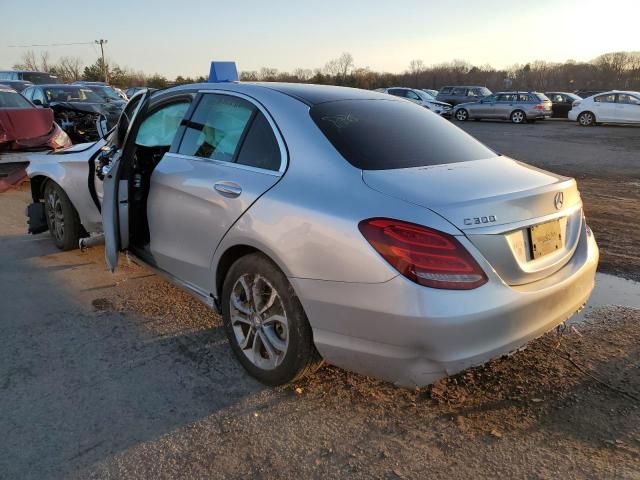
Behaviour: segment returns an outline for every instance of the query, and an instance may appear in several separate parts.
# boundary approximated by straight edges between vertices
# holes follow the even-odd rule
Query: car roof
[[[283,94],[296,99],[310,106],[334,101],[349,100],[388,99],[389,97],[385,94],[373,91],[356,88],[326,85],[290,83],[268,82],[212,82],[210,83],[185,84],[167,89],[162,89],[158,91],[163,93],[195,88],[199,90],[215,90],[221,88],[225,90],[236,86],[238,91],[242,91],[244,87],[255,87],[267,89],[279,92]]]

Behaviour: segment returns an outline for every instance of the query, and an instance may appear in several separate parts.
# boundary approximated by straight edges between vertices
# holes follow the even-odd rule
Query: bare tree
[[[17,70],[22,70],[37,71],[39,67],[38,62],[36,58],[35,52],[33,50],[29,50],[24,52],[21,57],[20,62],[15,64],[13,68]]]
[[[81,79],[82,75],[83,68],[83,64],[82,60],[78,57],[65,57],[60,58],[58,63],[55,68],[58,75],[68,82],[72,82]]]

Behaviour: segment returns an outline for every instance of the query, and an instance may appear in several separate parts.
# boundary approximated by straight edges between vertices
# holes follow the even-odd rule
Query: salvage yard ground
[[[561,333],[553,332],[532,343],[527,350],[458,375],[418,391],[410,391],[328,366],[293,387],[268,388],[251,379],[231,356],[219,318],[194,299],[125,258],[114,276],[106,271],[102,248],[64,253],[57,251],[47,235],[26,236],[23,212],[29,196],[27,186],[0,194],[0,336],[5,344],[0,353],[0,478],[389,478],[557,478],[640,479],[640,310],[624,305],[600,305],[587,310],[586,319]],[[623,127],[580,128],[564,121],[524,125],[470,122],[461,126],[496,150],[535,165],[578,178],[588,218],[602,249],[601,271],[640,281],[640,129]],[[623,281],[630,292],[640,292],[638,284]]]

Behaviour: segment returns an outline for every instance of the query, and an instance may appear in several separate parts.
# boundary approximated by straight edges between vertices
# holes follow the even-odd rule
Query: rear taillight
[[[578,100],[577,100],[572,103],[572,108],[578,107],[579,106],[581,102]]]
[[[487,282],[487,277],[479,265],[455,237],[432,229],[401,221],[382,218],[373,218],[358,223],[361,233],[380,255],[404,276],[421,285],[434,288],[462,290],[477,288]]]
[[[548,107],[543,103],[542,104],[538,104],[533,107],[535,111],[536,110],[544,110]]]

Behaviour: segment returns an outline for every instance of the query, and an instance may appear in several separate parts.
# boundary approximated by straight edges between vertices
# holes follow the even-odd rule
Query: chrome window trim
[[[281,177],[284,173],[284,171],[279,171],[264,169],[236,163],[202,157],[186,155],[186,154],[175,153],[167,152],[163,158],[168,157],[175,157],[191,161],[195,161],[203,163],[210,164],[254,172],[277,177]]]
[[[282,176],[288,167],[288,151],[280,130],[269,112],[259,101],[248,95],[242,93],[229,90],[217,89],[201,89],[196,92],[203,95],[210,94],[226,95],[238,97],[249,102],[257,108],[266,118],[275,136],[280,152],[281,160],[279,170],[274,170],[264,169],[235,163],[216,160],[208,158],[181,154],[173,154],[182,158],[195,159],[193,160],[213,162],[220,165],[224,164],[233,167],[261,173],[266,173],[277,176]],[[198,109],[196,105],[194,112]]]

